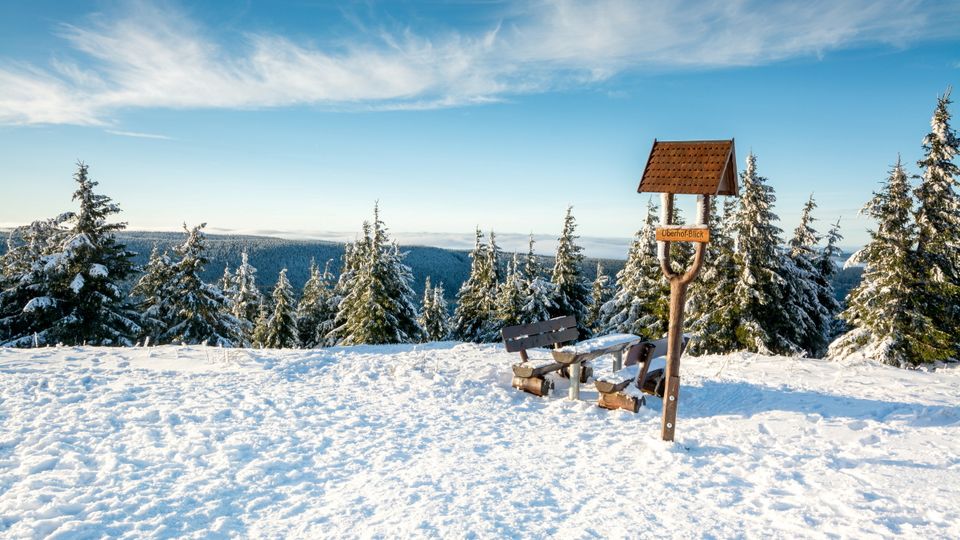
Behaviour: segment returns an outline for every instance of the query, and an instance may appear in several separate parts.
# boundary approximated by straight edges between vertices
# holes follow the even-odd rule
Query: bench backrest
[[[517,352],[532,348],[548,346],[577,340],[579,336],[575,316],[564,316],[529,324],[504,328],[501,332],[504,344],[508,352]]]

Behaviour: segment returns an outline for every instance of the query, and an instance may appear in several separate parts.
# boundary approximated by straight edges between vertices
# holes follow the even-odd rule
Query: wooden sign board
[[[708,243],[710,240],[710,233],[708,228],[702,227],[693,228],[687,227],[661,227],[656,229],[656,240],[663,242],[693,242]]]

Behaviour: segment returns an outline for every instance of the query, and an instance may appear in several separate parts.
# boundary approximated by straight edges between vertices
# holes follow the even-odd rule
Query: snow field
[[[798,537],[960,537],[960,371],[950,368],[931,373],[898,370],[866,361],[839,363],[746,355],[685,358],[676,444],[659,441],[659,400],[651,397],[639,414],[598,409],[590,385],[584,385],[581,402],[567,402],[565,380],[545,399],[510,389],[510,366],[517,358],[497,345],[442,344],[273,351],[197,347],[0,349],[0,536],[65,538],[142,537],[230,538],[421,537],[636,537],[640,536],[793,538]]]

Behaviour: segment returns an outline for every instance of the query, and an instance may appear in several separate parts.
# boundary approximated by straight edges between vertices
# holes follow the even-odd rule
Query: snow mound
[[[358,535],[368,537],[629,537],[666,535],[677,537],[960,537],[960,370],[900,371],[868,361],[837,363],[742,354],[684,359],[677,443],[659,442],[659,400],[651,397],[639,414],[597,409],[591,384],[585,385],[580,403],[566,400],[566,381],[558,379],[555,394],[541,399],[510,388],[510,366],[517,358],[498,345],[441,344],[270,351],[198,347],[0,349],[0,537],[238,537],[309,538]]]

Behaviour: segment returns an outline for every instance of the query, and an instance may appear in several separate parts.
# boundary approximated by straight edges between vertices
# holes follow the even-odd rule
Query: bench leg
[[[619,350],[614,353],[614,359],[612,367],[614,372],[619,372],[622,368],[622,352],[623,351]]]
[[[569,400],[579,400],[580,389],[579,387],[580,383],[582,366],[579,362],[575,362],[570,365],[570,377]]]

